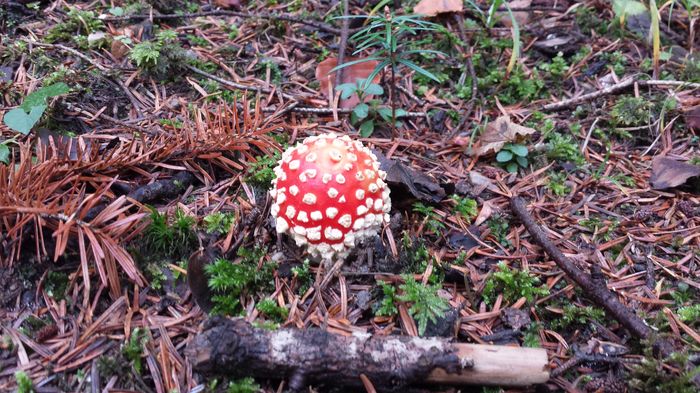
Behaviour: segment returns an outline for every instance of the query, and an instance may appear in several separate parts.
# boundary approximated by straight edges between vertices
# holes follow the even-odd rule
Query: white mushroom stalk
[[[351,140],[348,136],[337,137],[334,133],[306,138],[302,143],[286,150],[274,171],[276,176],[270,194],[274,201],[270,211],[275,220],[277,232],[290,234],[298,246],[306,246],[309,252],[328,261],[344,259],[353,247],[361,241],[375,236],[389,220],[391,205],[389,188],[385,182],[386,173],[381,170],[376,156],[360,142]]]

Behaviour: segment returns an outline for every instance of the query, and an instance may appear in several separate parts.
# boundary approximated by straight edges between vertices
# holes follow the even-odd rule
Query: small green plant
[[[224,234],[228,233],[232,226],[235,220],[235,216],[231,213],[216,212],[206,215],[203,220],[205,224],[206,228],[206,232],[210,234]]]
[[[549,173],[549,180],[547,185],[554,195],[561,196],[565,196],[570,192],[570,188],[566,184],[567,177],[567,173],[563,172],[553,172],[553,171]]]
[[[553,160],[573,163],[579,166],[584,165],[586,161],[580,151],[578,144],[568,135],[563,135],[556,132],[553,132],[548,135],[547,157]]]
[[[388,13],[384,15],[358,16],[340,17],[344,18],[360,18],[367,19],[366,26],[352,36],[351,40],[358,42],[354,56],[368,50],[374,49],[374,53],[368,57],[345,63],[335,68],[334,71],[351,65],[369,61],[378,61],[377,65],[365,82],[367,86],[384,68],[390,67],[391,79],[394,80],[400,66],[404,66],[439,83],[441,82],[437,77],[422,67],[410,60],[410,57],[417,55],[440,55],[442,52],[422,49],[406,50],[407,36],[416,35],[419,31],[426,32],[439,30],[439,25],[426,21],[415,15],[395,15]],[[391,119],[390,124],[394,125],[397,121],[395,85],[391,83]]]
[[[292,272],[296,278],[298,289],[298,294],[304,294],[312,285],[314,281],[314,277],[311,271],[310,267],[310,263],[308,259],[305,259],[302,264],[303,265],[292,267]]]
[[[188,58],[186,53],[179,43],[177,33],[172,30],[161,30],[156,35],[155,40],[143,41],[135,45],[130,51],[129,58],[143,71],[158,78],[162,78],[171,77],[178,74],[181,69],[186,65]]]
[[[145,232],[145,245],[152,251],[166,257],[186,254],[194,244],[196,238],[194,233],[194,229],[196,225],[196,219],[178,208],[170,220],[167,214],[158,212],[155,208],[151,208],[150,223]]]
[[[471,222],[477,216],[478,212],[478,208],[477,201],[473,199],[465,197],[461,197],[458,195],[454,195],[450,198],[455,202],[455,211],[464,218],[467,222]]]
[[[278,305],[274,300],[270,299],[263,299],[256,305],[256,309],[269,318],[278,323],[284,322],[287,318],[288,314],[288,310],[283,307]]]
[[[258,270],[258,262],[265,253],[265,249],[257,247],[251,250],[241,247],[237,252],[240,259],[236,264],[221,257],[205,267],[205,273],[208,278],[208,286],[216,293],[212,298],[213,306],[212,314],[237,315],[242,311],[239,298],[245,294],[251,294],[273,288],[273,275],[274,267],[269,263],[265,263]]]
[[[510,247],[511,244],[507,237],[509,230],[509,223],[507,219],[502,215],[498,214],[494,214],[488,221],[488,226],[492,234],[496,239],[499,243],[505,247]]]
[[[671,393],[697,393],[697,387],[693,381],[696,376],[700,373],[700,367],[689,366],[688,354],[674,353],[667,359],[661,360],[656,358],[652,352],[653,342],[647,342],[644,346],[644,357],[639,365],[633,367],[628,381],[630,387],[640,392]],[[681,370],[679,371],[672,371],[663,364],[670,363],[674,365],[673,370]]]
[[[403,275],[404,283],[400,285],[400,289],[403,293],[396,298],[400,301],[405,302],[410,304],[408,310],[409,314],[418,322],[418,333],[422,336],[425,332],[428,321],[436,323],[438,318],[441,318],[449,308],[448,301],[438,296],[437,292],[440,288],[440,285],[425,285],[416,281],[412,275]]]
[[[3,118],[3,122],[10,128],[26,136],[40,119],[47,108],[46,100],[49,98],[66,94],[70,91],[69,87],[64,83],[56,83],[39,89],[28,95],[20,106],[7,112]],[[7,140],[1,144],[7,146]],[[2,148],[0,148],[0,155],[2,155]]]
[[[92,11],[86,11],[75,8],[71,8],[67,14],[68,19],[63,22],[55,24],[49,31],[45,38],[47,42],[52,43],[60,41],[73,41],[79,44],[82,49],[86,49],[87,40],[86,37],[90,34],[104,29],[104,25],[102,21],[98,19],[96,14]]]
[[[549,295],[549,290],[546,286],[541,285],[538,278],[530,275],[528,271],[519,271],[511,269],[503,262],[498,263],[498,271],[494,272],[488,279],[484,287],[482,295],[486,303],[491,304],[494,302],[498,294],[502,294],[504,302],[509,303],[514,302],[524,296],[528,302],[532,302],[536,297],[545,296]]]
[[[426,205],[420,202],[416,202],[413,206],[413,211],[419,214],[424,216],[423,224],[426,229],[436,235],[440,234],[441,230],[445,229],[445,225],[442,221],[442,219],[435,211],[434,207]]]
[[[648,124],[651,114],[651,103],[647,100],[641,97],[623,96],[617,100],[610,113],[614,124],[625,126],[638,126]]]
[[[589,218],[580,220],[579,224],[605,241],[610,241],[615,231],[619,225],[618,221],[614,219],[604,224],[599,218],[595,217],[591,217]]]
[[[24,371],[18,371],[14,374],[17,385],[17,393],[31,393],[35,392],[32,380]]]
[[[382,289],[383,297],[380,303],[375,312],[375,315],[382,316],[393,316],[397,314],[398,310],[396,307],[397,298],[396,300],[396,288],[392,284],[382,281],[378,281],[377,283],[380,287]]]
[[[401,250],[402,254],[401,259],[404,261],[405,265],[404,271],[412,273],[421,274],[425,271],[429,264],[433,264],[434,268],[433,273],[429,279],[431,283],[436,283],[442,281],[444,274],[444,269],[438,264],[436,262],[435,258],[431,255],[424,239],[423,238],[419,238],[412,240],[407,231],[404,231],[402,239],[402,246]]]
[[[136,372],[140,374],[142,370],[142,361],[143,351],[148,340],[148,336],[143,328],[135,328],[132,333],[128,341],[122,346],[122,353],[126,359],[132,363]]]
[[[521,168],[525,169],[528,165],[528,150],[526,146],[520,144],[506,143],[496,156],[496,161],[510,173],[517,173],[518,169]]]
[[[67,274],[62,272],[53,271],[49,271],[47,274],[44,285],[44,289],[49,296],[57,300],[65,299],[65,293],[69,283],[69,279]]]
[[[384,107],[380,107],[378,100],[367,100],[368,95],[380,96],[384,94],[384,90],[380,85],[373,83],[369,83],[364,79],[358,78],[355,83],[347,83],[337,86],[335,89],[341,91],[341,99],[347,99],[356,94],[360,102],[355,107],[351,113],[350,120],[353,125],[359,125],[359,132],[362,137],[369,137],[373,132],[375,128],[375,120],[380,119],[387,123],[391,124],[391,117],[392,113],[391,108]],[[396,109],[395,114],[397,119],[405,116],[406,111],[401,109]],[[393,125],[396,127],[402,126],[401,122],[397,120]]]
[[[684,307],[680,307],[677,311],[679,317],[681,321],[692,324],[696,324],[700,323],[700,304],[696,304]]]
[[[539,332],[540,328],[539,323],[531,323],[527,330],[524,332],[523,341],[523,346],[530,348],[541,348],[541,342]]]
[[[559,318],[552,321],[551,325],[554,330],[558,330],[567,328],[571,326],[584,326],[593,321],[603,322],[605,315],[603,310],[589,306],[581,307],[576,305],[568,304],[563,307],[563,313]]]
[[[226,389],[226,393],[256,393],[260,391],[261,387],[255,381],[251,376],[246,378],[240,379],[234,381],[230,381]]]
[[[549,73],[555,82],[561,81],[569,69],[569,67],[566,61],[563,56],[562,52],[559,52],[552,60],[550,63],[544,63],[540,65],[540,69],[545,72]]]
[[[255,157],[256,161],[248,163],[248,168],[246,173],[245,182],[252,184],[264,189],[268,189],[271,188],[271,182],[275,177],[274,170],[273,170],[280,158],[280,152],[276,152],[270,155],[263,155]]]

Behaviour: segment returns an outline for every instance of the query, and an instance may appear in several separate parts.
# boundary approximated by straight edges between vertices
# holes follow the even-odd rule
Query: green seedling
[[[484,287],[482,295],[486,303],[491,304],[494,302],[498,294],[502,294],[504,301],[509,304],[514,302],[524,296],[528,302],[534,301],[538,297],[549,295],[549,290],[545,285],[541,285],[538,278],[530,275],[528,271],[520,271],[511,269],[503,262],[498,263],[498,271],[494,272],[488,279]]]
[[[14,375],[17,385],[17,393],[34,393],[35,391],[33,383],[30,377],[23,371],[16,371]]]
[[[440,83],[439,79],[433,74],[411,60],[410,57],[422,54],[441,55],[443,52],[421,49],[407,49],[407,37],[415,35],[419,32],[426,32],[438,30],[439,26],[434,23],[426,21],[415,15],[395,15],[388,13],[384,15],[358,16],[345,16],[340,18],[361,18],[367,20],[366,26],[354,34],[350,39],[358,43],[354,55],[357,55],[368,50],[374,50],[373,55],[357,60],[348,62],[336,67],[331,71],[336,71],[345,67],[368,61],[378,61],[377,65],[364,82],[366,88],[382,70],[389,67],[391,74],[391,81],[395,80],[399,67],[405,67]],[[398,119],[397,112],[395,87],[393,83],[389,85],[391,93],[391,109],[390,124],[395,125]]]
[[[435,212],[435,208],[432,206],[426,205],[420,202],[416,202],[413,206],[413,211],[419,214],[424,216],[423,224],[426,229],[436,235],[440,234],[441,230],[445,229],[445,225],[442,220],[439,214]]]
[[[205,224],[206,228],[206,232],[209,234],[224,234],[228,233],[232,226],[235,221],[235,216],[231,213],[226,213],[216,212],[205,216],[203,220]]]
[[[3,122],[10,128],[26,136],[40,119],[47,108],[46,100],[49,98],[66,94],[70,91],[69,87],[64,83],[57,83],[52,85],[46,86],[28,95],[20,106],[7,112],[3,118]],[[0,158],[2,155],[2,150],[0,147]],[[6,142],[2,143],[7,147]]]
[[[393,316],[397,314],[398,310],[396,306],[397,301],[396,296],[396,288],[389,283],[382,281],[378,281],[378,284],[382,290],[383,297],[378,307],[375,312],[375,315],[380,316]]]
[[[260,391],[261,387],[255,381],[251,376],[246,378],[240,379],[234,381],[230,381],[226,389],[226,393],[256,393]]]
[[[355,93],[360,101],[355,107],[351,113],[350,120],[353,125],[359,124],[359,129],[361,137],[369,137],[373,132],[375,128],[375,119],[380,118],[387,122],[391,121],[391,109],[379,107],[377,100],[368,100],[368,95],[380,96],[384,94],[383,88],[379,85],[375,83],[369,83],[364,79],[358,78],[355,83],[344,83],[335,88],[341,92],[341,99],[348,99]],[[399,109],[396,114],[397,118],[404,116],[406,112]],[[394,126],[402,126],[398,121]]]
[[[465,197],[461,197],[458,195],[454,195],[450,198],[455,202],[455,211],[464,218],[467,222],[471,222],[477,216],[478,212],[478,208],[477,201],[473,199]]]
[[[528,164],[528,150],[526,146],[519,144],[508,143],[500,150],[496,156],[496,161],[510,173],[517,173],[519,168],[527,168]]]
[[[418,333],[422,336],[425,332],[428,321],[436,323],[438,318],[443,317],[446,311],[450,309],[448,301],[440,297],[436,292],[440,289],[440,285],[425,285],[416,281],[412,275],[403,275],[404,283],[400,285],[400,289],[403,293],[397,297],[398,301],[409,303],[408,313],[418,322]]]
[[[625,126],[638,126],[648,124],[651,114],[652,104],[647,100],[641,97],[625,96],[617,100],[610,113],[614,124]]]
[[[264,315],[269,318],[278,323],[283,323],[287,319],[288,315],[288,310],[283,307],[278,305],[274,300],[270,299],[263,299],[256,305],[256,309]]]
[[[141,374],[142,368],[142,362],[143,350],[148,340],[148,336],[145,330],[139,328],[135,328],[132,333],[127,343],[122,348],[122,353],[127,360],[131,361],[137,373]]]

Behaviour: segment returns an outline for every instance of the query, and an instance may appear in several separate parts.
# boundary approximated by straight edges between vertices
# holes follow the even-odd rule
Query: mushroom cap
[[[289,233],[299,246],[306,245],[311,254],[329,260],[336,258],[345,258],[358,242],[376,235],[388,221],[391,204],[388,187],[385,181],[386,173],[380,169],[377,157],[359,141],[354,141],[347,135],[339,137],[332,133],[307,138],[301,143],[286,150],[274,171],[276,176],[270,194],[274,201],[270,211],[275,220],[277,233]]]

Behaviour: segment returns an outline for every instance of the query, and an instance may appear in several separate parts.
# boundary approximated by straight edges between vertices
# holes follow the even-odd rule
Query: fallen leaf
[[[492,214],[494,213],[495,209],[493,205],[490,201],[485,201],[487,202],[484,202],[481,209],[479,213],[475,219],[473,225],[477,226],[480,225],[491,217]]]
[[[526,24],[529,20],[529,12],[525,11],[514,11],[513,16],[517,22],[521,27]],[[521,9],[526,8],[531,6],[532,0],[516,0],[507,2],[508,6],[512,9]],[[503,12],[498,12],[500,22],[504,25],[508,27],[512,27],[512,21],[509,13],[507,11]]]
[[[129,52],[130,51],[128,46],[119,40],[115,39],[112,42],[110,51],[112,55],[116,59],[121,59],[125,57]]]
[[[700,106],[698,106],[688,111],[684,114],[686,124],[688,128],[693,129],[700,132]]]
[[[214,0],[214,4],[225,9],[240,9],[242,5],[242,1],[240,0]]]
[[[330,57],[319,63],[316,69],[316,78],[319,82],[320,86],[320,91],[326,98],[331,99],[328,95],[330,90],[331,94],[335,94],[335,72],[330,71],[337,66],[337,58]],[[357,79],[367,79],[378,64],[378,61],[371,60],[365,62],[357,63],[343,68],[341,83],[355,83]],[[353,108],[359,103],[359,99],[355,93],[347,99],[340,99],[339,108]],[[360,58],[347,57],[345,63],[357,60]],[[378,74],[373,80],[373,83],[378,83],[380,78]],[[372,99],[374,95],[367,95],[366,100]]]
[[[446,192],[434,179],[427,175],[412,169],[406,166],[400,162],[392,159],[388,159],[381,153],[375,152],[380,162],[380,168],[387,173],[386,180],[392,191],[392,205],[400,205],[401,199],[405,200],[414,198],[423,201],[435,203],[442,201],[446,197]]]
[[[414,13],[426,16],[435,16],[442,13],[457,12],[463,12],[463,0],[421,0],[414,8]]]
[[[472,156],[481,156],[491,152],[495,153],[499,151],[506,143],[513,142],[520,136],[528,135],[534,133],[534,129],[516,124],[511,122],[508,116],[501,116],[486,125],[485,133],[479,137],[478,146],[472,152]]]
[[[687,163],[664,157],[656,157],[652,164],[652,170],[650,178],[650,183],[653,188],[658,190],[676,187],[683,185],[691,178],[700,176],[700,166]]]

